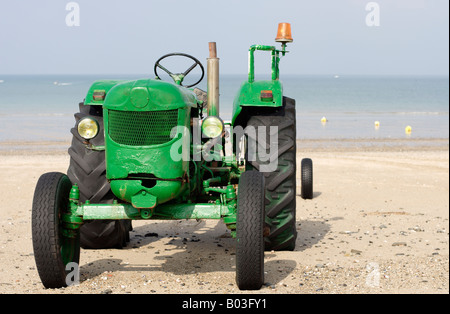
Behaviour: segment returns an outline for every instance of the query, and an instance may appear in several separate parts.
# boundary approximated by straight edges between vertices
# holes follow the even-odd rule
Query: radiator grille
[[[148,146],[166,143],[172,140],[171,136],[171,130],[177,125],[178,117],[178,110],[155,111],[145,112],[121,111],[109,110],[108,117],[109,135],[113,141],[119,144],[131,146]]]

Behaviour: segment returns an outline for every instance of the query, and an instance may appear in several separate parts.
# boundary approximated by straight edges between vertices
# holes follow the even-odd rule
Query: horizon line
[[[8,73],[0,73],[0,77],[3,76],[122,76],[130,76],[149,77],[153,79],[154,75],[150,75],[143,73],[20,73],[16,74]],[[445,74],[360,74],[350,73],[346,74],[332,73],[321,73],[317,74],[309,73],[302,74],[281,74],[281,76],[329,76],[338,78],[346,76],[348,77],[353,76],[404,76],[412,76],[419,77],[417,76],[438,77],[449,77],[450,75],[449,73]],[[249,74],[227,73],[220,73],[220,75],[229,76],[240,76],[247,77]],[[256,75],[260,76],[264,76],[266,75],[270,77],[271,73],[262,73]]]

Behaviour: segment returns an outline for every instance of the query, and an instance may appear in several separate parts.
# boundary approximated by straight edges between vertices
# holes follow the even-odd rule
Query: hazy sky
[[[282,60],[281,71],[285,74],[292,74],[435,75],[449,75],[449,0],[308,0],[159,0],[80,0],[76,1],[56,0],[0,0],[0,74],[151,74],[154,63],[158,57],[170,52],[187,52],[205,62],[208,55],[208,41],[216,41],[221,62],[221,74],[246,74],[248,67],[248,47],[253,44],[274,44],[278,22],[292,22],[294,43],[287,47],[292,52]],[[366,23],[367,12],[366,5],[370,2],[376,2],[379,6],[380,26],[369,27]],[[80,26],[67,27],[66,16],[72,12],[65,9],[68,2],[76,2],[80,9]],[[267,59],[267,63],[259,61],[264,66],[263,73],[271,70]]]

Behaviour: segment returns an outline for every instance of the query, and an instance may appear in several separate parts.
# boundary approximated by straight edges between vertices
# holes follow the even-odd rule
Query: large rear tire
[[[68,177],[64,174],[55,172],[42,175],[38,181],[34,194],[32,210],[32,236],[34,255],[37,268],[39,275],[44,286],[51,289],[66,287],[67,285],[66,278],[69,272],[65,267],[70,263],[74,263],[79,264],[80,252],[80,238],[79,233],[73,238],[64,236],[63,231],[63,214],[68,212],[69,208],[69,195],[72,185]]]
[[[263,234],[264,230],[264,195],[265,191],[264,184],[264,176],[260,173],[256,171],[247,171],[242,174],[239,181],[239,186],[237,204],[237,213],[236,236],[237,241],[236,254],[236,282],[240,290],[259,290],[264,282],[264,238]]]
[[[78,184],[80,191],[80,201],[84,203],[87,199],[93,204],[110,204],[114,201],[114,196],[110,188],[110,184],[106,178],[106,173],[105,152],[87,149],[84,143],[85,141],[78,133],[77,128],[78,122],[85,117],[92,117],[99,123],[99,134],[89,142],[96,146],[105,146],[104,131],[103,114],[101,106],[91,106],[80,103],[80,112],[75,114],[76,126],[70,130],[73,135],[72,144],[68,151],[70,156],[70,165],[68,171],[68,176],[73,184]],[[129,240],[129,233],[132,229],[131,222],[126,220],[121,221],[107,220],[95,220],[93,221],[87,221],[81,228],[81,248],[90,249],[123,248]]]
[[[297,236],[296,224],[296,119],[295,100],[290,98],[284,97],[283,102],[283,107],[277,108],[265,108],[253,113],[248,122],[247,127],[253,127],[256,132],[255,134],[248,134],[248,142],[247,146],[254,145],[256,148],[256,158],[252,158],[246,157],[247,161],[247,167],[255,170],[262,171],[264,166],[276,159],[278,160],[278,165],[274,171],[264,172],[265,180],[265,208],[266,216],[265,220],[268,231],[265,240],[265,249],[278,251],[285,250],[294,250]],[[267,154],[272,153],[270,139],[271,126],[278,126],[278,148],[276,156],[271,156],[269,161],[266,161],[268,156],[260,156],[259,151],[259,147]],[[266,132],[260,136],[258,131],[260,127],[265,127]]]

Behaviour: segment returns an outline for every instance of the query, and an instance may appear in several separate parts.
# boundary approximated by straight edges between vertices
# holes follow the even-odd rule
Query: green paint
[[[125,81],[121,80],[99,80],[95,82],[94,82],[92,86],[90,88],[85,99],[85,105],[103,105],[104,101],[105,100],[94,100],[94,93],[97,91],[104,91],[106,95],[108,94],[111,89],[112,88],[116,85]]]
[[[202,104],[193,91],[180,85],[184,75],[174,75],[175,84],[159,80],[143,79],[131,81],[115,80],[102,80],[94,82],[87,94],[85,104],[102,106],[105,132],[105,146],[97,146],[87,143],[85,148],[100,151],[105,151],[107,176],[112,190],[117,199],[113,204],[80,204],[78,187],[74,186],[70,195],[69,212],[63,216],[64,232],[73,238],[84,220],[110,219],[222,219],[235,237],[236,226],[237,200],[237,191],[232,183],[239,179],[242,170],[237,163],[236,156],[215,156],[216,163],[173,159],[171,154],[175,152],[181,157],[181,147],[191,147],[190,156],[194,157],[209,147],[205,141],[195,146],[190,141],[190,135],[173,128],[183,126],[190,131],[192,123],[192,115]],[[279,69],[280,55],[285,55],[285,45],[281,51],[272,46],[254,45],[249,49],[249,74],[248,81],[244,82],[236,95],[233,107],[233,122],[229,125],[233,128],[238,117],[246,107],[280,107],[283,103],[283,88],[279,78]],[[271,53],[271,80],[255,81],[254,55],[257,50]]]
[[[184,138],[180,137],[176,137],[163,144],[148,146],[133,146],[120,144],[114,141],[109,134],[108,111],[104,109],[105,125],[106,159],[107,167],[107,178],[111,180],[111,188],[114,194],[120,199],[127,202],[132,202],[132,197],[136,194],[142,191],[151,194],[157,198],[157,203],[154,205],[163,203],[179,197],[187,187],[183,180],[188,170],[189,162],[184,160],[174,161],[171,156],[171,151],[183,145]],[[190,111],[182,109],[178,113],[177,125],[190,126]],[[129,178],[145,174],[152,178],[146,180],[134,180]],[[157,183],[152,187],[145,187],[154,182]],[[163,181],[165,180],[180,180],[178,181]]]
[[[140,214],[139,210],[135,208],[130,204],[111,204],[113,205],[105,204],[86,204],[80,206],[79,211],[83,217],[84,220],[100,220],[104,219],[119,220],[126,219],[124,220],[135,219],[140,219]]]
[[[136,209],[131,204],[125,203],[120,204],[111,204],[81,205],[79,211],[83,216],[83,220],[100,220],[105,219],[110,220],[132,219],[136,220],[141,219],[168,220],[201,219],[222,219],[224,215],[221,213],[227,213],[228,209],[224,206],[219,204],[167,204],[158,206],[154,210],[146,209]],[[145,213],[144,215],[141,215],[141,211]],[[153,214],[146,214],[151,212]]]
[[[280,62],[279,53],[280,51],[276,50],[276,47],[272,46],[256,45],[254,45],[250,47],[249,52],[249,75],[248,82],[252,84],[255,80],[254,69],[254,55],[255,51],[259,50],[260,51],[270,51],[272,56],[272,62],[271,66],[272,72],[272,80],[278,80],[279,78],[279,60]]]
[[[112,87],[107,94],[103,106],[104,109],[124,111],[153,111],[173,109],[178,109],[190,107],[197,107],[197,100],[193,91],[177,85],[159,80],[143,79],[139,80],[123,82]]]
[[[156,196],[143,190],[131,196],[131,202],[134,208],[150,208],[152,209],[156,207],[158,199]],[[154,193],[157,194],[159,193]]]
[[[256,81],[252,83],[246,81],[242,84],[240,89],[235,98],[233,105],[233,113],[232,124],[234,125],[239,115],[242,111],[244,107],[281,107],[283,104],[283,87],[281,81],[277,80],[273,80],[271,81]],[[273,99],[270,103],[260,98],[263,91],[272,91],[273,95]]]
[[[69,202],[68,211],[63,212],[62,217],[62,233],[66,238],[75,239],[78,235],[79,229],[83,223],[83,218],[78,214],[79,196],[79,189],[77,185],[73,185],[69,195]]]
[[[254,45],[249,48],[249,66],[248,81],[243,83],[235,98],[233,105],[233,109],[232,122],[233,126],[243,110],[243,107],[280,107],[283,103],[283,88],[281,83],[279,80],[280,73],[279,69],[280,57],[280,53],[284,56],[287,52],[284,44],[282,50],[277,50],[275,46]],[[272,75],[270,81],[255,81],[255,72],[254,57],[255,51],[263,51],[271,53],[271,65]],[[264,91],[273,91],[273,100],[262,99],[260,93]]]

